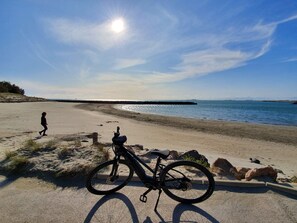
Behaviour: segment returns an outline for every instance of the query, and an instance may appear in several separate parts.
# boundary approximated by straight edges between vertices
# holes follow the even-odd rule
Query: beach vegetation
[[[107,150],[104,146],[104,144],[103,144],[98,143],[100,144],[94,145],[97,149],[97,153],[94,157],[94,161],[97,163],[103,162],[108,160],[110,159],[110,155],[108,149]]]
[[[38,143],[32,139],[29,139],[25,141],[24,144],[24,149],[27,150],[28,150],[32,152],[36,152],[42,149],[42,148],[41,144]]]
[[[5,159],[9,159],[17,155],[17,152],[15,151],[7,151],[9,150],[5,151]]]
[[[58,140],[54,139],[49,141],[45,144],[45,146],[46,148],[51,149],[55,149],[56,148],[58,144]]]
[[[64,145],[62,147],[61,145],[59,152],[58,151],[58,156],[60,159],[64,159],[68,156],[72,154],[73,150],[74,149],[67,147],[69,146]]]
[[[90,172],[95,166],[92,163],[91,165],[87,163],[79,163],[76,165],[72,165],[71,167],[65,168],[60,170],[55,173],[55,177],[59,178],[60,177],[69,177],[84,176]]]
[[[1,81],[0,84],[0,92],[3,93],[14,93],[24,95],[25,93],[24,89],[23,89],[16,85],[6,81]]]
[[[76,140],[75,138],[74,145],[76,147],[81,147],[82,144],[80,139],[78,137]]]
[[[195,159],[194,157],[187,155],[189,156],[185,156],[184,155],[183,160],[191,161],[199,164],[200,165],[205,166],[203,167],[209,168],[210,166],[210,165],[207,161],[203,160]]]
[[[23,166],[27,164],[28,162],[28,158],[24,156],[20,156],[16,155],[11,157],[10,156],[10,161],[5,167],[6,170],[10,172],[19,172]]]

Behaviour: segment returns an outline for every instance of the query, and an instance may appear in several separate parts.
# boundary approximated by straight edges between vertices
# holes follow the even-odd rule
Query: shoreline
[[[297,127],[293,126],[273,125],[265,124],[261,124],[245,123],[228,121],[214,120],[210,120],[187,118],[167,116],[135,112],[125,110],[117,108],[113,105],[80,104],[75,106],[75,107],[86,110],[102,112],[106,114],[113,115],[124,118],[132,119],[137,121],[154,123],[154,124],[172,127],[181,129],[185,129],[197,131],[204,133],[216,134],[234,137],[236,137],[261,140],[297,146]]]
[[[234,120],[218,119],[213,119],[194,117],[190,118],[192,117],[169,115],[160,115],[156,113],[142,112],[126,110],[127,109],[123,109],[119,106],[122,106],[126,104],[117,104],[113,105],[114,108],[125,112],[129,112],[139,114],[155,115],[158,116],[169,117],[180,119],[178,118],[185,119],[203,121],[208,121],[233,123],[244,124],[258,125],[271,126],[290,127],[296,127],[297,129],[297,125],[289,124],[288,125],[282,124],[267,123],[243,121]],[[111,102],[110,104],[112,104]]]
[[[293,143],[289,144],[254,138],[240,137],[251,126],[247,124],[237,124],[230,129],[233,136],[227,135],[224,129],[230,128],[229,124],[224,122],[213,122],[205,121],[201,122],[208,128],[200,130],[192,120],[177,119],[177,122],[172,122],[172,118],[161,117],[155,121],[156,116],[130,113],[115,109],[111,105],[93,106],[85,104],[53,102],[27,102],[25,103],[4,103],[0,104],[0,156],[4,156],[6,151],[13,151],[21,147],[26,140],[30,139],[34,139],[38,142],[44,142],[68,134],[89,134],[97,131],[99,141],[110,143],[114,132],[117,126],[121,126],[121,133],[128,137],[127,145],[143,145],[143,148],[164,150],[163,149],[175,150],[181,152],[196,150],[201,154],[206,156],[211,164],[218,158],[226,158],[233,166],[240,167],[258,168],[270,165],[272,167],[283,171],[285,177],[289,177],[296,176],[297,166],[296,162],[297,152],[297,145]],[[40,121],[40,114],[45,111],[48,113],[47,118],[49,126],[48,136],[40,138],[38,132],[41,128]],[[262,126],[263,130],[267,132],[272,131],[276,137],[283,139],[287,128],[281,128],[273,126]],[[249,158],[256,158],[260,160],[262,165],[251,163]],[[260,135],[261,131],[254,132]],[[191,129],[188,127],[194,124]]]

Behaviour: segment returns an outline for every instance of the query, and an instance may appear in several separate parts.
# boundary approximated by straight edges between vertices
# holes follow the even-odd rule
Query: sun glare
[[[120,18],[120,19],[113,20],[112,23],[111,28],[113,32],[118,33],[122,32],[125,28],[124,21],[124,20]]]

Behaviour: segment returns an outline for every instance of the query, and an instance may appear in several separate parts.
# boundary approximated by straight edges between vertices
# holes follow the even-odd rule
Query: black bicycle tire
[[[99,195],[104,195],[111,194],[121,189],[128,184],[128,183],[131,179],[134,173],[134,171],[132,167],[124,160],[119,160],[119,163],[122,164],[127,165],[125,166],[129,167],[129,174],[127,178],[123,183],[116,187],[110,190],[106,191],[101,191],[96,189],[92,186],[92,182],[91,182],[94,175],[101,169],[113,164],[115,162],[112,160],[108,161],[107,161],[101,164],[92,170],[88,175],[86,181],[86,187],[88,191],[94,194]]]
[[[164,168],[160,174],[160,180],[162,187],[163,191],[171,198],[179,202],[184,203],[198,203],[203,201],[209,198],[212,194],[214,190],[215,186],[215,182],[213,177],[209,170],[203,166],[197,163],[190,161],[177,161],[168,165]],[[192,166],[199,169],[200,171],[204,173],[207,178],[208,178],[209,186],[205,193],[201,196],[195,199],[187,199],[179,197],[174,194],[167,188],[166,187],[164,183],[166,175],[171,169],[181,165],[185,165]]]

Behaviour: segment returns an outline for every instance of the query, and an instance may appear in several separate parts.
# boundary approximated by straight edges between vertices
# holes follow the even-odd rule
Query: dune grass
[[[42,145],[38,143],[32,139],[29,139],[25,141],[24,144],[24,149],[28,150],[32,152],[36,152],[42,149]]]
[[[10,161],[5,167],[5,169],[9,172],[19,172],[22,168],[22,167],[28,163],[28,157],[16,155],[11,157],[10,156]]]
[[[18,154],[16,151],[7,151],[9,150],[5,151],[5,159],[10,159]]]

